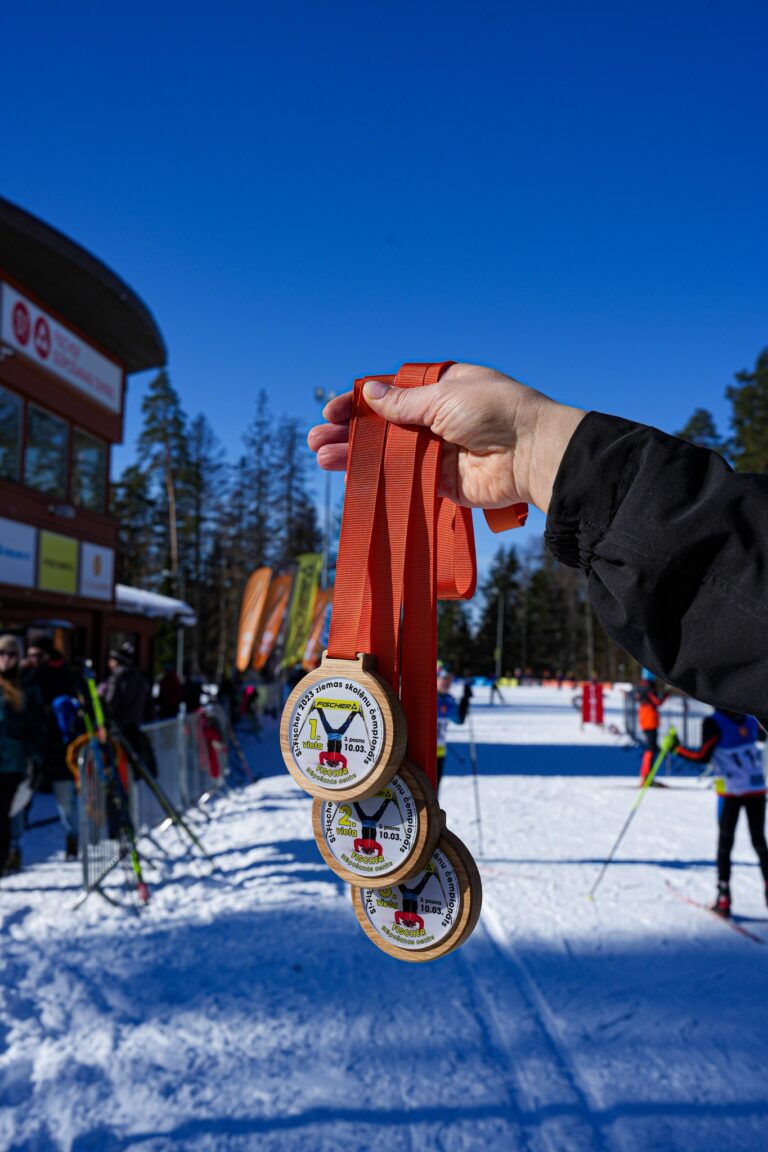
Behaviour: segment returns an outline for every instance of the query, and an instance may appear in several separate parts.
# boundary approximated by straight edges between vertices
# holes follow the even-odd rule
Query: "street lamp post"
[[[498,588],[496,644],[494,655],[495,657],[495,676],[497,680],[500,678],[502,669],[503,649],[504,617],[504,608],[505,594],[500,584]]]
[[[176,664],[177,675],[183,680],[184,650],[184,627],[179,620],[177,627]],[[160,574],[176,583],[179,601],[184,601],[185,591],[185,585],[183,572],[181,570],[175,571],[168,569],[163,569]]]
[[[329,580],[329,559],[331,528],[331,483],[332,475],[330,471],[326,471],[325,476],[324,519],[323,546],[323,560],[321,576],[321,586],[324,590],[328,588]],[[326,403],[336,396],[335,391],[327,391],[320,387],[316,387],[314,395],[316,400],[323,408]]]

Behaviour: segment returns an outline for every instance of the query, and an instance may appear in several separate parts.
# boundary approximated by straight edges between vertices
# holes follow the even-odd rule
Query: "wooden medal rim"
[[[469,850],[457,836],[445,828],[435,848],[444,852],[455,869],[460,892],[460,904],[459,915],[447,936],[437,943],[427,948],[410,951],[399,947],[379,934],[367,917],[361,887],[351,887],[351,893],[355,913],[365,933],[374,945],[394,958],[410,963],[421,963],[441,957],[456,949],[468,939],[477,924],[482,906],[482,884],[477,866]],[[364,884],[365,889],[373,887]]]
[[[407,723],[399,700],[388,683],[375,673],[375,656],[360,654],[353,660],[343,660],[329,657],[324,653],[319,667],[308,673],[293,689],[283,709],[280,728],[280,747],[286,767],[298,785],[311,796],[321,799],[346,800],[364,798],[375,793],[395,775],[403,760],[407,743]],[[289,731],[290,717],[297,701],[312,685],[324,680],[342,676],[361,684],[374,696],[383,717],[384,737],[378,758],[366,777],[354,785],[338,789],[327,788],[307,778],[293,759]]]
[[[315,838],[321,855],[330,868],[346,882],[356,887],[377,889],[390,886],[417,874],[424,869],[437,844],[443,829],[444,817],[441,811],[432,785],[425,773],[412,762],[406,759],[393,775],[388,783],[397,775],[402,776],[415,801],[418,827],[413,849],[398,868],[386,874],[373,877],[364,876],[349,869],[336,858],[326,840],[322,815],[323,804],[337,799],[330,800],[317,798],[313,801],[312,822]]]

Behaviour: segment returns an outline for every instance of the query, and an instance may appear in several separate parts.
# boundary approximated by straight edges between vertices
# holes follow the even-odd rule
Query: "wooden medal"
[[[400,702],[390,686],[374,672],[375,658],[364,654],[352,660],[331,658],[325,653],[319,667],[301,680],[289,697],[282,714],[280,738],[283,757],[289,771],[300,786],[313,797],[332,800],[352,800],[371,795],[387,784],[402,763],[407,741],[406,722]]]
[[[391,885],[423,870],[432,854],[443,827],[443,815],[440,811],[433,787],[425,774],[406,759],[386,786],[364,799],[342,802],[316,799],[313,804],[313,828],[320,852],[331,869],[350,884],[375,888]]]
[[[482,886],[477,866],[465,845],[447,829],[442,834],[424,871],[401,883],[381,888],[351,888],[355,912],[366,934],[375,945],[391,956],[409,962],[425,962],[447,954],[464,942],[474,929],[480,914],[482,899]]]

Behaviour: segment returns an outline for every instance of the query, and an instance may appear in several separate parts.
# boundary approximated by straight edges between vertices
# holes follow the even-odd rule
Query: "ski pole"
[[[210,863],[216,868],[216,865],[197,836],[159,783],[153,776],[139,755],[121,731],[117,729],[116,736],[120,745],[124,750],[134,770],[148,787],[155,797],[163,810],[167,819],[178,828],[182,829],[193,844]]]
[[[474,737],[473,724],[471,715],[468,715],[469,745],[476,813],[476,820],[478,832],[478,853],[479,857],[484,857],[483,835],[483,831],[479,792],[479,778],[476,748]]]
[[[665,758],[675,746],[677,739],[675,730],[672,726],[662,741],[659,753],[640,789],[638,796],[627,817],[588,895],[588,899],[592,900],[608,867],[612,861],[619,846],[644,798]]]
[[[127,847],[129,860],[136,879],[138,897],[142,903],[147,903],[150,897],[149,889],[143,877],[135,831],[128,807],[128,799],[117,769],[111,758],[111,749],[106,728],[103,709],[92,673],[86,667],[83,674],[93,715],[92,721],[85,699],[80,695],[81,711],[98,772],[104,783],[108,796],[111,800],[119,823],[120,831]]]

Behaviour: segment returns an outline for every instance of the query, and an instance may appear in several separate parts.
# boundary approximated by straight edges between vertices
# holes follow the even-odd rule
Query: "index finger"
[[[329,400],[322,412],[324,419],[333,424],[342,424],[347,423],[351,420],[352,410],[353,392],[351,391],[332,398]]]

